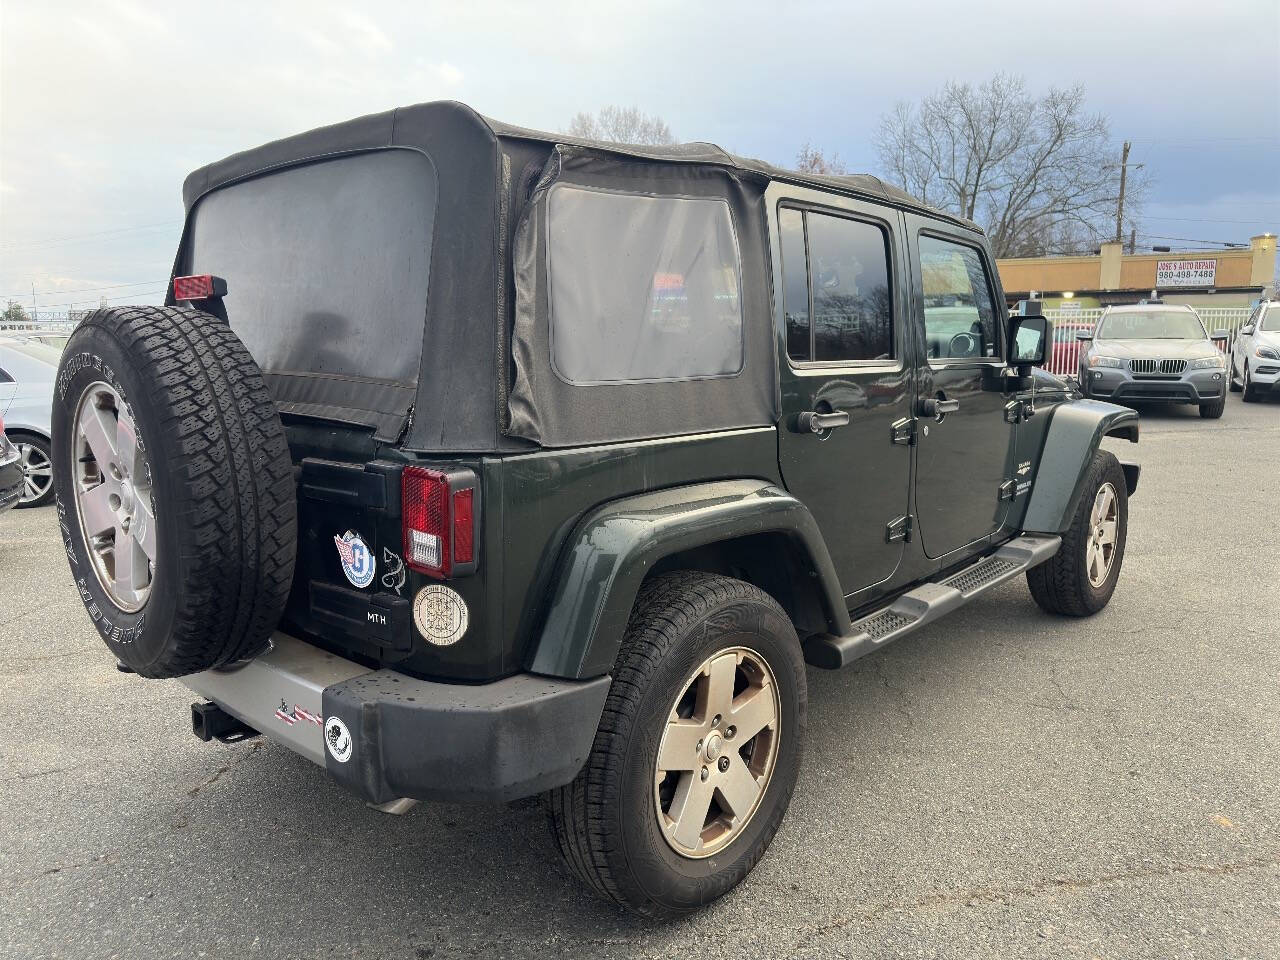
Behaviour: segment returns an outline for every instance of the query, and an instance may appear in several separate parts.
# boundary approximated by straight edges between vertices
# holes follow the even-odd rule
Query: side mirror
[[[1241,336],[1248,336],[1253,334],[1255,328],[1253,324],[1247,324],[1238,331]]]
[[[1078,330],[1076,334],[1076,341],[1092,341],[1094,337],[1093,331],[1089,330]]]
[[[1214,341],[1227,341],[1230,337],[1230,332],[1226,329],[1219,329],[1214,331],[1210,338]]]
[[[1042,365],[1045,361],[1047,345],[1051,335],[1051,325],[1043,315],[1014,316],[1010,321],[1009,354],[1007,361],[1010,366],[1026,367]]]

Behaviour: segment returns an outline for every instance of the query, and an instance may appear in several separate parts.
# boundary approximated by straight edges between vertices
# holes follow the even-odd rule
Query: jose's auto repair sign
[[[1156,287],[1207,287],[1215,285],[1216,267],[1216,259],[1203,259],[1201,260],[1161,260],[1157,262]]]

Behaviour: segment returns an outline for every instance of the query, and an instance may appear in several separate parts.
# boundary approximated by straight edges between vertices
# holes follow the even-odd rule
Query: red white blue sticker
[[[376,561],[372,552],[357,533],[348,530],[341,536],[334,537],[344,573],[349,581],[358,588],[364,588],[372,584],[376,571]]]

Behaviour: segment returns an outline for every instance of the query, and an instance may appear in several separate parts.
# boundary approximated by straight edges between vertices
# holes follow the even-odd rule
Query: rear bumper
[[[232,672],[208,671],[183,678],[181,682],[254,729],[323,766],[341,784],[372,803],[381,804],[401,798],[463,802],[505,802],[569,783],[581,768],[591,748],[610,683],[608,676],[586,681],[570,681],[520,674],[487,684],[467,685],[418,680],[390,670],[371,670],[278,632],[271,650]],[[349,737],[351,749],[326,749],[326,731],[338,739]]]

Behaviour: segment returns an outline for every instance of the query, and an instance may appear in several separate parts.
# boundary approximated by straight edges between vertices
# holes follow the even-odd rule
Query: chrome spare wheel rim
[[[76,514],[97,579],[113,604],[126,612],[136,612],[146,604],[153,583],[156,555],[156,538],[151,471],[139,446],[132,412],[115,388],[100,381],[87,386],[77,406],[72,442]]]
[[[25,504],[36,501],[46,494],[52,483],[52,466],[50,460],[40,448],[31,443],[17,442],[16,447],[19,453],[24,481],[23,493],[18,502]]]
[[[677,853],[690,858],[706,858],[724,849],[742,832],[759,806],[772,776],[780,741],[780,706],[774,675],[762,655],[743,647],[734,647],[716,653],[701,664],[684,685],[671,710],[658,750],[654,796],[659,826],[666,841]]]
[[[1097,493],[1090,516],[1091,527],[1086,548],[1086,571],[1092,586],[1098,589],[1107,580],[1115,555],[1118,526],[1118,498],[1114,487],[1109,483],[1104,483]]]

